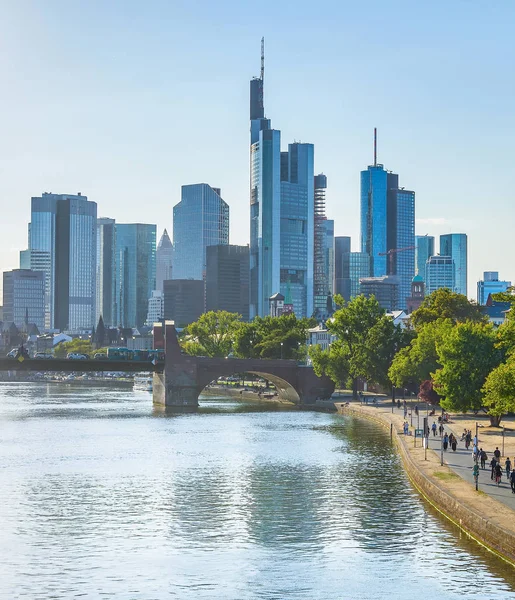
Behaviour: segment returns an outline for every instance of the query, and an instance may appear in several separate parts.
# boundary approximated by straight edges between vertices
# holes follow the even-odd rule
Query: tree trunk
[[[499,416],[489,415],[490,421],[490,425],[494,427],[499,427],[502,417],[503,416]]]
[[[358,378],[354,378],[353,381],[353,398],[355,401],[358,397]]]

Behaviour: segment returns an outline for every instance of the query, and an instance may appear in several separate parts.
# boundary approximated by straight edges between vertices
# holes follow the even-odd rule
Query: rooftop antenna
[[[377,128],[374,128],[374,166],[377,166]]]
[[[263,83],[264,79],[264,37],[262,37],[261,42],[261,65],[260,78]]]

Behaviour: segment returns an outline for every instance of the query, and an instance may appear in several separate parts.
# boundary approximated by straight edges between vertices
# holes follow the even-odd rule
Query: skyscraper
[[[212,311],[223,310],[241,314],[244,321],[248,321],[249,317],[249,246],[232,245],[207,246],[206,281],[206,311]]]
[[[34,323],[41,331],[45,326],[45,276],[44,272],[21,269],[3,272],[3,318],[7,324],[13,323],[19,328],[23,326],[26,320],[29,323]]]
[[[422,236],[416,236],[415,264],[416,268],[416,275],[418,275],[424,279],[425,275],[425,266],[428,259],[435,254],[434,247],[435,238],[433,236],[426,235]]]
[[[327,178],[323,173],[315,176],[314,192],[315,196],[314,203],[314,230],[315,234],[314,243],[314,312],[326,312],[328,294],[334,295],[334,221],[327,219],[325,212],[325,191],[327,187]]]
[[[116,223],[115,288],[115,310],[116,324],[125,328],[144,326],[147,317],[148,301],[155,289],[156,255],[156,225],[148,224],[120,224]]]
[[[498,272],[489,271],[491,272],[484,272],[483,276],[483,280],[477,282],[477,303],[480,305],[486,305],[489,295],[501,292],[505,292],[512,285],[510,281],[499,281],[499,276]]]
[[[455,265],[455,287],[453,291],[467,296],[467,235],[462,233],[453,233],[440,236],[440,255],[451,256]]]
[[[172,279],[173,250],[173,246],[166,229],[165,229],[158,244],[156,254],[156,290],[160,291],[164,291],[163,285],[163,281]]]
[[[451,256],[436,255],[429,258],[426,263],[425,274],[426,295],[428,295],[440,288],[447,288],[452,291],[455,289],[455,265]]]
[[[361,251],[370,255],[370,273],[372,277],[381,277],[385,275],[397,276],[399,281],[398,308],[405,308],[406,298],[410,296],[411,284],[415,270],[415,193],[399,187],[399,176],[384,169],[383,165],[377,163],[376,138],[374,131],[374,164],[361,173]]]
[[[280,131],[271,129],[271,121],[264,117],[263,87],[264,83],[264,51],[262,39],[261,75],[250,82],[250,308],[250,318],[268,315],[269,298],[279,291],[287,297],[287,288],[291,293],[295,312],[300,316],[313,314],[314,227],[314,149],[312,144],[290,144],[287,152],[280,152]]]
[[[205,283],[201,280],[194,280],[190,279],[184,280],[175,279],[165,281],[164,286],[164,318],[167,320],[174,320],[177,327],[184,327],[197,320],[204,311]]]
[[[45,275],[45,322],[51,327],[70,330],[88,329],[93,327],[95,317],[96,299],[96,235],[97,205],[80,194],[74,195],[45,193],[40,197],[32,197],[31,222],[29,229],[29,244],[31,268],[35,270],[37,262]]]
[[[204,183],[181,186],[181,200],[173,209],[173,241],[174,245],[172,279],[187,279],[204,280],[206,265],[206,246],[225,244],[229,244],[229,205],[221,198],[221,190]]]
[[[97,221],[97,260],[96,283],[96,309],[95,326],[98,322],[101,315],[104,323],[109,327],[117,327],[114,308],[115,304],[115,266],[116,244],[116,228],[114,219],[106,218],[99,218]]]
[[[350,301],[350,281],[348,273],[344,269],[343,256],[351,252],[351,238],[347,236],[338,236],[334,238],[334,262],[335,268],[334,293],[342,295],[345,301]],[[368,276],[369,272],[367,268],[367,274],[362,276]]]
[[[367,253],[357,252],[349,252],[342,255],[342,268],[344,277],[344,281],[348,281],[349,291],[348,290],[349,296],[347,300],[350,300],[361,293],[360,282],[363,278],[370,278],[370,257]]]

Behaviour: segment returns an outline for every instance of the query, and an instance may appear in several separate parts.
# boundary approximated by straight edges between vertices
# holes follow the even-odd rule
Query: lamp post
[[[443,443],[444,435],[444,429],[443,429],[442,429],[441,438],[441,465],[442,467],[444,463],[443,456],[443,447],[444,441]],[[444,409],[442,408],[441,422],[442,428],[444,427],[443,425],[444,421]]]
[[[281,349],[281,359],[283,359],[283,342],[280,343]]]
[[[503,424],[502,439],[502,456],[504,457],[505,439],[505,428]]]
[[[476,422],[476,431],[475,436],[476,442],[476,446],[475,463],[474,467],[475,487],[476,491],[478,491],[479,466],[478,464],[479,454],[479,448],[478,427],[478,422]]]

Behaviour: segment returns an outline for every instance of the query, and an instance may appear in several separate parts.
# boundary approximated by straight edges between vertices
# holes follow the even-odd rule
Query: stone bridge
[[[275,360],[195,357],[182,354],[178,341],[174,323],[167,320],[164,325],[156,325],[154,329],[155,347],[163,346],[165,350],[165,364],[163,372],[154,372],[153,403],[180,410],[196,410],[199,396],[206,386],[221,376],[229,376],[239,373],[253,373],[270,381],[276,386],[279,398],[304,406],[314,405],[317,398],[329,398],[334,390],[334,384],[329,378],[316,376],[312,368],[307,366],[299,366],[295,360]]]

